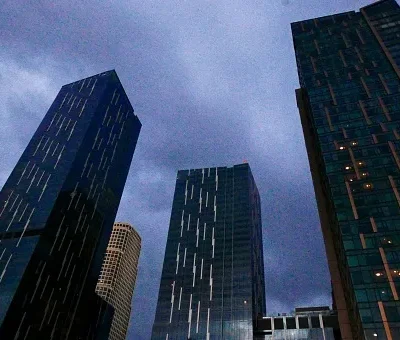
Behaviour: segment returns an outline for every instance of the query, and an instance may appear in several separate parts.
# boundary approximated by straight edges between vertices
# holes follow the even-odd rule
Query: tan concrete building
[[[131,301],[136,280],[139,259],[141,247],[141,239],[139,235],[131,225],[127,223],[115,222],[113,229],[104,259],[102,268],[96,288],[96,293],[113,306],[115,310],[109,337],[110,340],[125,340],[129,324],[131,309]]]

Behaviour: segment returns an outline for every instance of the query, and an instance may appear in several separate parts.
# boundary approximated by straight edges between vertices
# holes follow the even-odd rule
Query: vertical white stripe
[[[24,169],[18,182],[17,181],[17,186],[19,184],[23,177],[25,173],[27,168],[30,164],[30,161],[28,161],[28,162]]]
[[[188,339],[190,339],[191,330],[191,326],[192,312],[192,307],[191,309],[192,301],[192,293],[190,296],[190,303],[188,319],[188,324],[189,322],[188,329]]]
[[[62,156],[62,154],[65,148],[65,145],[64,145],[61,150],[57,158],[57,160],[55,164],[54,169],[56,168]]]
[[[7,230],[8,230],[14,221],[15,218],[19,210],[19,208],[23,200],[21,198],[21,200],[13,214],[12,218],[9,224],[8,225]]]
[[[90,96],[91,96],[97,82],[97,79],[95,79],[95,80],[92,87],[90,92],[89,95]]]
[[[9,211],[13,211],[12,210],[16,202],[19,197],[19,195],[18,193],[12,205],[9,210]]]
[[[210,266],[210,284],[209,282],[210,288],[210,301],[212,300],[213,286],[212,268],[212,263]]]
[[[178,305],[178,309],[179,311],[181,307],[181,303],[182,291],[182,286],[180,289],[179,301]]]
[[[36,177],[37,173],[39,169],[40,168],[37,168],[34,174],[31,179],[31,181],[26,191],[27,194],[30,189]]]
[[[204,182],[204,178],[205,172],[203,167],[202,172],[202,185]]]
[[[181,238],[183,234],[183,230],[184,218],[184,210],[182,211],[181,224],[181,232],[180,236]]]
[[[214,228],[213,226],[212,233],[212,258],[214,258],[215,244]]]
[[[173,308],[174,303],[172,301],[170,313],[170,318],[169,323],[171,323],[172,322]]]
[[[42,142],[44,138],[44,137],[43,135],[39,142],[33,154],[33,156],[35,156],[38,150],[41,145]],[[54,119],[54,116],[51,123],[51,125]]]
[[[19,217],[19,221],[20,223],[22,219],[26,210],[27,209],[29,204],[27,203],[22,213],[21,214],[20,219]],[[0,215],[1,217],[1,213]]]
[[[201,214],[202,206],[202,188],[200,188],[199,204],[199,211]]]
[[[190,229],[190,225],[191,215],[190,213],[188,217],[187,230],[189,230]]]
[[[9,263],[13,255],[14,254],[10,254],[10,255],[1,274],[0,277],[0,282],[1,282],[4,276],[7,269]]]
[[[172,285],[171,303],[170,319],[169,323],[173,322],[172,321],[173,310],[174,302],[174,294],[175,284],[175,280]]]
[[[3,251],[0,256],[0,260],[1,260],[5,252],[6,248],[4,248]]]
[[[69,141],[74,130],[77,122],[75,121],[72,127],[68,136],[67,141]]]
[[[204,278],[203,277],[203,259],[202,257],[201,264],[201,268],[200,279]]]
[[[203,240],[205,240],[206,232],[206,223],[204,223],[203,237]]]
[[[82,117],[81,116],[85,108],[87,103],[87,99],[86,98],[84,103],[85,104],[83,104],[80,112],[78,117]]]
[[[193,199],[194,187],[194,185],[192,185],[191,194],[191,199]]]
[[[186,258],[187,248],[185,248],[184,255],[183,267],[185,267]]]
[[[207,190],[206,197],[206,205],[204,206],[208,207],[208,192]]]
[[[196,249],[198,247],[199,237],[199,229],[197,225],[196,236]]]
[[[192,304],[192,294],[190,294],[190,297],[189,310],[188,322],[190,323],[191,322],[191,318]]]
[[[13,195],[14,190],[12,190],[5,203],[1,212],[0,213],[0,218],[1,216],[2,215],[10,200],[12,195]]]
[[[193,281],[192,285],[194,288],[195,284],[196,268],[196,253],[194,254],[193,269]]]
[[[39,196],[38,202],[40,201],[47,187],[47,185],[51,176],[51,174],[50,174],[42,190],[40,197]]]
[[[198,303],[197,318],[196,333],[198,333],[199,329],[199,324],[200,308],[200,300]]]
[[[180,249],[180,242],[178,245],[177,252],[176,263],[177,261],[176,266],[176,274],[178,273],[179,261],[180,257],[179,253]]]
[[[210,336],[209,331],[209,326],[210,312],[210,308],[208,308],[207,319],[207,327],[206,334],[207,338],[206,339],[208,340]]]
[[[188,180],[186,180],[185,195],[185,204],[184,202],[185,206],[187,202],[187,197],[188,191],[187,189],[188,185]]]

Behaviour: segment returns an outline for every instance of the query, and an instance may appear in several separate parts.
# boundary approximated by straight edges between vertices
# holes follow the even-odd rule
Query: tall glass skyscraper
[[[94,293],[103,258],[116,214],[141,127],[115,71],[109,71],[63,86],[55,99],[0,193],[0,339],[95,339],[97,330],[102,330],[102,299]]]
[[[335,303],[338,310],[343,339],[400,339],[400,192],[400,70],[400,9],[395,0],[382,0],[363,8],[358,12],[349,12],[293,23],[292,30],[301,89],[296,91],[315,190],[332,281]]]
[[[253,339],[253,325],[258,316],[265,314],[265,296],[260,197],[249,166],[245,163],[231,167],[206,168],[202,169],[178,171],[159,294],[152,339],[172,340],[191,339]]]

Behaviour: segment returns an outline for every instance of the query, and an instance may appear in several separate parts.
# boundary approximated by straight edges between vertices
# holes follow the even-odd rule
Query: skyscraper
[[[94,293],[104,255],[127,176],[141,126],[139,119],[134,115],[132,107],[115,72],[109,71],[63,86],[5,184],[0,195],[0,339],[93,339],[100,328],[102,299]]]
[[[141,246],[141,239],[139,235],[136,231],[130,224],[117,222],[114,225],[103,262],[102,268],[96,288],[97,293],[114,308],[114,313],[109,338],[111,340],[125,340],[129,324],[131,309],[131,302],[136,280]]]
[[[399,117],[400,87],[399,75],[400,49],[400,9],[395,0],[383,0],[362,8],[360,12],[349,12],[293,23],[292,28],[300,85],[296,93],[315,190],[332,281],[335,303],[338,310],[343,339],[400,339],[400,305],[399,301],[400,279],[400,171],[399,145],[400,133]]]
[[[253,339],[253,325],[258,315],[265,314],[264,275],[260,200],[258,191],[248,164],[240,164],[230,168],[224,167],[178,171],[162,274],[152,339],[174,340],[179,339]]]

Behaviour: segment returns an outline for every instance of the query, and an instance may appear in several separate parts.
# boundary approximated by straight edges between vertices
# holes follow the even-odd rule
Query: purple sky
[[[290,22],[351,10],[355,10],[373,1],[325,0],[201,0],[197,1],[153,0],[86,1],[70,0],[27,0],[23,1],[3,1],[0,5],[0,40],[2,45],[0,55],[0,188],[5,181],[54,98],[62,85],[106,70],[115,68],[143,126],[117,219],[132,223],[141,235],[143,241],[138,278],[134,295],[129,340],[149,339],[155,310],[177,169],[234,165],[246,160],[250,163],[262,200],[267,309],[269,313],[289,311],[296,306],[330,304],[330,285],[312,185],[294,91],[299,86],[290,30]]]

